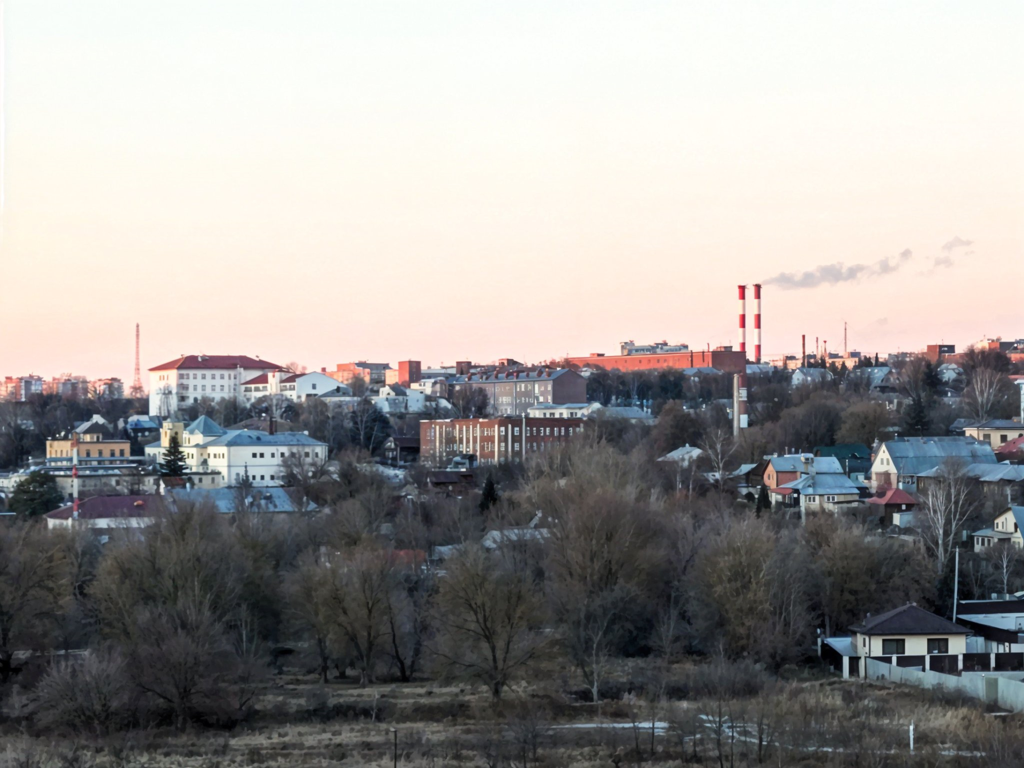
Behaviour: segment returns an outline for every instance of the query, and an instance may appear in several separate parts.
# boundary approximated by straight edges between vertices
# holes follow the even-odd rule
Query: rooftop
[[[204,355],[184,355],[175,360],[150,368],[149,371],[155,371],[181,369],[185,370],[198,369],[230,369],[235,368],[258,369],[278,369],[282,367],[273,363],[244,355]]]
[[[153,496],[100,496],[88,498],[80,501],[78,519],[89,520],[113,518],[136,518],[153,516],[161,507],[159,497]],[[67,520],[73,517],[73,505],[68,504],[46,514],[47,518],[52,519]]]
[[[849,628],[853,632],[870,635],[936,635],[969,634],[969,630],[928,611],[914,604],[909,604],[876,616],[870,616],[860,623]]]

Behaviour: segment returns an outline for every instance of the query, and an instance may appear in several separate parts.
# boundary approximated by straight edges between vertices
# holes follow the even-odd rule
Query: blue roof
[[[213,503],[218,512],[226,514],[236,513],[240,490],[236,488],[205,489],[195,488],[188,489],[176,488],[165,491],[175,500],[188,500],[198,503],[209,501]],[[257,511],[290,513],[299,511],[292,497],[284,487],[260,487],[251,489],[248,501]],[[307,511],[315,511],[317,507],[308,501]]]
[[[185,428],[184,432],[191,434],[200,434],[206,436],[212,436],[223,435],[228,432],[205,414],[197,419]]]
[[[327,445],[301,432],[280,432],[272,435],[260,430],[236,430],[225,433],[208,443],[204,444],[204,447],[215,446],[246,446],[250,445],[273,446],[307,445],[312,446],[323,446]]]

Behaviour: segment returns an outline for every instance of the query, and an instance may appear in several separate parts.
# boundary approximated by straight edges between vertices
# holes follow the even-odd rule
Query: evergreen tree
[[[499,501],[499,496],[492,476],[488,475],[482,491],[479,507],[481,512],[485,512],[491,507]]]
[[[34,471],[18,484],[12,494],[9,505],[9,510],[16,514],[24,516],[35,516],[45,514],[58,508],[63,504],[64,499],[57,485],[56,479],[48,473],[40,471]]]
[[[767,488],[766,486],[762,485],[757,498],[755,510],[755,516],[760,518],[762,511],[771,509],[771,503]]]
[[[930,427],[930,420],[927,406],[923,398],[913,396],[903,414],[903,423],[904,431],[914,436],[924,436],[928,431]]]
[[[172,433],[168,447],[163,455],[163,460],[160,464],[160,470],[162,475],[166,477],[180,477],[184,476],[186,469],[186,464],[184,452],[182,451],[177,433]]]

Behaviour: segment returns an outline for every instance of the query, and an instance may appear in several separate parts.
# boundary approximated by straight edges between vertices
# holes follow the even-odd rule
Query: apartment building
[[[498,464],[524,460],[528,455],[549,450],[584,431],[584,420],[578,419],[534,418],[522,416],[470,419],[425,420],[420,422],[420,461],[436,467],[447,467],[453,458],[464,455],[474,455],[478,464]]]
[[[262,374],[282,370],[282,366],[256,358],[243,355],[184,355],[175,360],[150,368],[149,413],[166,418],[174,414],[179,408],[204,398],[219,400],[226,398],[240,398],[242,394],[242,384]]]
[[[582,403],[587,401],[586,379],[575,371],[568,369],[525,369],[489,374],[472,374],[455,377],[449,380],[449,392],[453,394],[464,389],[479,389],[485,391],[488,397],[490,410],[496,416],[523,416],[533,406],[544,404],[555,404]]]

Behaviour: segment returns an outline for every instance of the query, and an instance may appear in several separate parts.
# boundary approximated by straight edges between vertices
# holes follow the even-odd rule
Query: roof
[[[804,466],[803,457],[806,456],[810,461],[816,473],[834,474],[843,474],[843,467],[837,458],[829,456],[816,457],[808,454],[771,457],[769,463],[776,472],[804,472]]]
[[[658,461],[673,461],[688,464],[697,458],[703,453],[702,449],[687,444],[670,452],[664,456],[658,459]]]
[[[200,434],[207,437],[213,437],[223,435],[228,432],[209,417],[204,414],[187,426],[184,430],[185,433],[194,434]]]
[[[259,369],[278,369],[282,367],[273,363],[244,355],[184,355],[175,360],[150,368],[149,371],[155,371],[181,369],[227,369],[236,368]]]
[[[1007,539],[1012,538],[1012,533],[1005,531],[997,531],[991,528],[987,528],[972,532],[972,537],[988,537],[1000,539]]]
[[[830,446],[817,446],[813,451],[816,456],[825,457],[833,457],[841,461],[849,459],[869,459],[871,454],[870,450],[866,445],[857,443],[843,443]]]
[[[201,489],[194,488],[170,488],[166,492],[175,501],[189,500],[197,503],[212,502],[218,512],[228,514],[236,512],[236,504],[239,498],[239,489],[233,488]],[[261,487],[251,489],[248,501],[261,511],[289,513],[299,511],[295,501],[287,489],[280,487]],[[311,502],[307,502],[307,511],[314,511],[318,508]]]
[[[971,428],[980,429],[994,429],[992,430],[1005,429],[1009,430],[1016,429],[1024,430],[1024,425],[1019,421],[1004,419],[995,419],[980,423]]]
[[[852,632],[870,635],[934,635],[969,634],[969,630],[928,611],[914,604],[908,604],[901,607],[873,617],[869,617],[859,624],[849,627]]]
[[[898,488],[891,488],[882,497],[873,497],[869,499],[867,503],[881,505],[893,505],[897,504],[908,505],[915,505],[919,502],[908,493]]]
[[[264,384],[269,384],[269,378],[267,373],[264,373],[257,376],[242,383],[242,386]]]
[[[493,383],[509,381],[531,381],[550,380],[569,374],[580,375],[571,369],[562,369],[516,370],[500,373],[460,375],[453,377],[450,381],[455,384],[464,383]]]
[[[155,496],[100,496],[88,498],[80,501],[78,519],[91,520],[111,518],[137,518],[154,516],[160,507],[160,498]],[[58,520],[70,520],[73,516],[73,505],[68,504],[46,514],[46,518]]]
[[[805,378],[817,380],[832,379],[832,374],[827,369],[819,368],[800,367],[794,370],[794,375],[798,373],[805,377]]]
[[[782,485],[776,490],[789,489],[799,492],[804,495],[826,495],[833,494],[837,495],[860,494],[859,486],[844,474],[840,473],[819,473],[803,475],[798,479]]]
[[[484,549],[492,550],[499,548],[502,544],[526,541],[542,541],[551,536],[549,529],[522,527],[511,527],[505,529],[488,531],[480,542]]]
[[[641,409],[634,406],[610,406],[593,410],[587,418],[596,419],[617,418],[628,419],[638,421],[653,421],[654,417]]]
[[[203,447],[218,446],[236,447],[240,446],[257,445],[263,446],[298,445],[325,446],[325,444],[312,438],[304,433],[298,432],[279,432],[273,435],[260,430],[239,430],[237,431],[226,431],[214,440],[203,444]]]
[[[853,638],[838,636],[840,637],[825,638],[824,642],[842,655],[852,657],[858,655],[856,649],[853,644]]]
[[[1024,481],[1024,466],[1001,463],[982,463],[969,465],[964,468],[965,475],[981,482],[1017,482]],[[932,469],[919,473],[917,477],[932,478],[943,476],[943,469],[940,465]]]
[[[990,445],[971,438],[955,436],[941,437],[902,437],[886,441],[883,446],[892,460],[897,472],[902,475],[917,475],[937,467],[949,458],[964,459],[968,464],[983,463],[993,464],[997,461]]]
[[[995,449],[995,453],[1001,455],[1009,455],[1020,451],[1024,451],[1024,436],[1007,441]]]

